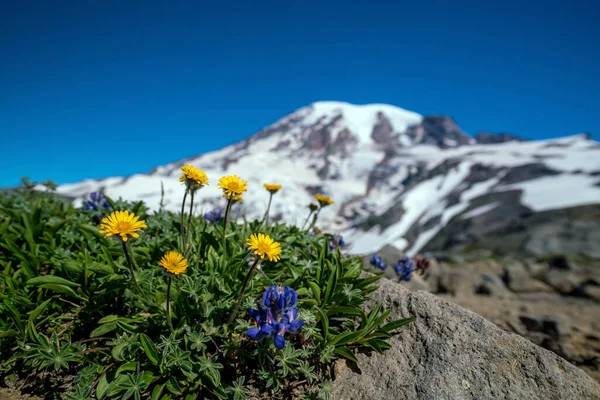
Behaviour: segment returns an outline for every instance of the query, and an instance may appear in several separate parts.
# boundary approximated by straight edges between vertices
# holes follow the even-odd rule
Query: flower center
[[[123,232],[131,230],[131,223],[126,221],[121,221],[116,224],[116,228],[119,232]]]
[[[262,242],[263,243],[259,243],[257,247],[258,247],[258,250],[264,253],[268,253],[269,252],[271,247],[270,246],[269,244]]]

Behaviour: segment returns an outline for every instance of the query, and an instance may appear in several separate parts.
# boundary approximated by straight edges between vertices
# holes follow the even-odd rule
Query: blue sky
[[[599,6],[592,1],[414,1],[243,1],[225,2],[171,1],[23,1],[3,2],[0,6],[0,121],[1,155],[0,187],[18,185],[21,176],[64,183],[85,179],[146,172],[155,166],[216,149],[241,140],[296,109],[318,100],[336,100],[360,104],[390,103],[422,114],[449,114],[470,135],[483,130],[515,133],[528,138],[556,137],[589,131],[597,140],[600,122],[599,36]]]

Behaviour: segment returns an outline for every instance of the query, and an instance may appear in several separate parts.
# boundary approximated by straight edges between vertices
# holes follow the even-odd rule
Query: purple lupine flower
[[[83,207],[80,209],[92,210],[97,211],[103,209],[109,211],[111,209],[110,205],[104,196],[101,192],[91,192],[88,198],[83,201]]]
[[[332,250],[333,250],[338,247],[342,249],[345,245],[345,241],[344,241],[342,236],[335,233],[329,243],[329,249]]]
[[[298,298],[297,292],[288,286],[283,287],[272,285],[263,293],[262,302],[257,309],[248,308],[247,312],[257,325],[247,330],[246,335],[253,340],[257,340],[274,334],[274,346],[281,350],[285,345],[285,339],[284,337],[287,332],[296,333],[303,326],[304,321],[298,320],[297,300]]]
[[[386,263],[384,263],[381,257],[374,254],[373,254],[371,258],[370,263],[371,265],[376,267],[382,270],[384,270],[388,267]]]
[[[203,215],[204,219],[208,221],[209,223],[214,225],[215,224],[219,222],[223,217],[223,210],[219,209],[215,209],[215,210],[208,212]]]
[[[111,211],[111,207],[108,201],[101,192],[92,192],[83,202],[83,206],[79,208],[82,211],[88,211],[92,213],[94,223],[100,223],[102,219],[106,216],[106,212]]]
[[[405,256],[398,261],[394,266],[394,269],[401,279],[405,281],[410,281],[412,277],[412,274],[414,270],[414,265],[409,258]]]

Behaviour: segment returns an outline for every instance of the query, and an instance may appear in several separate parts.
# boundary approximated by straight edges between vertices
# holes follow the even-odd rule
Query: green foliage
[[[27,380],[30,393],[47,398],[78,399],[204,399],[289,398],[301,395],[308,399],[329,398],[332,363],[339,356],[357,363],[355,352],[360,348],[383,352],[390,347],[387,340],[413,318],[388,321],[389,313],[379,304],[367,312],[366,305],[379,277],[363,274],[361,259],[343,256],[339,249],[328,249],[329,236],[324,234],[309,235],[296,227],[279,224],[261,225],[260,221],[230,223],[227,232],[227,258],[223,254],[221,242],[223,224],[211,225],[198,216],[192,218],[186,257],[190,265],[185,273],[174,277],[170,297],[173,330],[167,325],[167,273],[158,265],[162,255],[169,250],[181,251],[180,216],[166,211],[150,212],[142,202],[132,203],[108,198],[113,209],[129,210],[144,219],[148,225],[139,238],[130,241],[138,289],[132,283],[121,242],[104,238],[98,231],[99,212],[76,209],[53,193],[54,185],[49,181],[46,191],[34,191],[35,184],[24,180],[24,188],[0,194],[0,380]],[[279,242],[284,250],[278,263],[263,260],[251,279],[243,297],[243,308],[256,306],[265,288],[272,284],[289,286],[298,292],[299,318],[306,323],[297,334],[286,334],[286,346],[280,351],[267,339],[252,341],[244,334],[252,325],[245,311],[239,312],[233,324],[227,323],[238,299],[240,289],[254,257],[246,251],[245,240],[254,232],[264,232]]]

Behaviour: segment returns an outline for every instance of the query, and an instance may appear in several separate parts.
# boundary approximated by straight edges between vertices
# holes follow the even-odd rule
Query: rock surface
[[[346,362],[337,365],[334,386],[334,398],[347,400],[358,399],[486,399],[493,398],[525,400],[530,399],[600,399],[600,385],[584,372],[553,353],[544,349],[517,335],[505,331],[478,315],[459,306],[424,291],[412,292],[398,284],[382,279],[379,288],[372,296],[373,302],[381,303],[392,310],[391,318],[417,317],[417,321],[401,329],[401,333],[389,340],[393,347],[382,354],[358,354],[359,365],[353,365]]]

